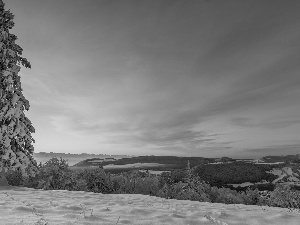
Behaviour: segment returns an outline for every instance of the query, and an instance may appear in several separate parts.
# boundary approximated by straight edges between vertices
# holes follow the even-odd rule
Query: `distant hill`
[[[115,158],[117,159],[122,158],[131,157],[133,156],[123,155],[113,155],[97,154],[99,155],[93,154],[89,154],[85,153],[79,154],[73,154],[67,153],[69,154],[63,153],[56,153],[52,152],[48,153],[44,152],[39,152],[41,153],[34,153],[33,156],[35,160],[36,160],[38,164],[41,163],[43,164],[50,160],[51,158],[55,157],[59,159],[61,158],[67,161],[70,167],[86,159],[93,158]]]
[[[113,159],[109,158],[104,159],[94,158],[92,158],[86,159],[74,165],[74,167],[81,167],[102,166],[106,166],[111,164],[116,165],[117,165],[139,164],[143,163],[147,164],[156,163],[160,165],[155,168],[158,170],[162,169],[166,167],[176,169],[182,169],[186,167],[189,160],[190,166],[191,168],[200,165],[215,162],[216,158],[191,157],[164,156],[139,156],[137,157]]]
[[[266,156],[261,158],[261,160],[267,163],[283,162],[294,163],[300,163],[300,154],[295,155],[277,156]]]
[[[107,172],[114,174],[138,170],[149,170],[153,173],[165,171],[180,170],[186,168],[189,160],[191,169],[192,168],[197,165],[201,165],[207,163],[213,162],[217,159],[212,158],[194,157],[188,157],[166,156],[157,156],[151,155],[153,156],[136,156],[129,158],[119,158],[119,159],[111,157],[106,157],[105,159],[93,158],[86,159],[81,161],[77,163],[69,169],[75,170],[89,168],[98,167],[102,168]]]

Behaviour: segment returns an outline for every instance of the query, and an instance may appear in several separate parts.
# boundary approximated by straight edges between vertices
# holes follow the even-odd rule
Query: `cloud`
[[[219,35],[217,40],[215,41],[215,45],[212,46],[203,58],[203,65],[206,69],[208,66],[211,71],[216,71],[222,67],[230,68],[238,61],[243,65],[238,65],[241,67],[250,63],[243,59],[247,58],[251,58],[255,57],[255,52],[260,51],[266,48],[270,42],[270,38],[273,39],[278,32],[282,26],[275,23],[270,26],[269,24],[262,22],[262,16],[258,16],[254,14],[249,18],[243,18],[242,22],[230,27],[223,33]]]
[[[253,123],[251,118],[236,117],[236,118],[231,119],[231,121],[234,125],[242,127],[255,128],[259,128],[276,129],[284,128],[295,124],[300,123],[300,119],[295,119],[278,121],[274,121],[268,120],[262,121],[258,123]]]
[[[76,147],[80,140],[89,139],[88,148],[97,148],[94,146],[124,146],[144,150],[154,149],[169,152],[214,152],[222,154],[237,149],[235,143],[240,142],[240,146],[249,148],[259,142],[262,147],[266,145],[261,137],[271,140],[280,137],[284,139],[296,133],[299,122],[300,75],[298,39],[300,34],[297,9],[296,4],[261,1],[237,1],[233,4],[226,1],[215,2],[192,1],[187,4],[181,1],[140,3],[126,2],[102,2],[92,1],[86,7],[80,0],[69,6],[68,1],[51,3],[47,2],[36,4],[32,1],[25,3],[11,3],[20,16],[17,29],[20,43],[33,67],[23,73],[24,94],[33,106],[29,109],[41,133],[54,136],[76,136],[74,143],[64,142]],[[58,11],[48,9],[55,9],[57,5],[61,6]],[[283,127],[285,133],[280,135]]]
[[[247,154],[266,156],[269,155],[287,155],[291,154],[293,155],[296,153],[294,152],[299,152],[300,148],[300,143],[296,144],[291,144],[279,145],[267,146],[262,148],[252,149],[247,149],[242,152],[247,153],[249,153]]]
[[[151,130],[144,130],[139,133],[138,140],[142,141],[143,142],[161,146],[174,146],[183,145],[196,146],[204,142],[210,142],[216,140],[213,138],[208,138],[204,132],[194,131],[180,128],[180,129]]]
[[[83,135],[99,134],[100,135],[103,133],[120,133],[124,132],[125,133],[130,131],[130,127],[128,124],[119,122],[106,122],[102,123],[102,124],[96,121],[93,123],[88,123],[83,117],[72,115],[59,115],[57,116],[49,116],[50,120],[51,118],[51,123],[55,126],[57,131],[60,132],[71,133],[75,133]]]

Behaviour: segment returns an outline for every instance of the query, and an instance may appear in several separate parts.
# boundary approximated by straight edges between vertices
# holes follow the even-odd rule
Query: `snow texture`
[[[203,224],[238,225],[258,225],[262,224],[267,225],[280,225],[284,224],[295,225],[299,225],[300,217],[299,211],[292,211],[282,208],[236,204],[229,205],[218,203],[210,203],[185,200],[165,199],[153,196],[137,194],[105,194],[81,191],[53,190],[45,190],[22,187],[6,186],[8,187],[0,187],[0,212],[1,224],[5,225],[26,224],[44,225],[65,224],[92,224],[113,225],[117,224],[148,225],[154,224],[159,225],[199,225]]]

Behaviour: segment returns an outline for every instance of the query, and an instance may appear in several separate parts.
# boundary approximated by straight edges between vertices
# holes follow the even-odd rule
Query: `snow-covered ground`
[[[276,183],[283,179],[284,177],[288,176],[288,180],[292,182],[296,182],[296,183],[300,182],[300,180],[296,177],[298,177],[298,174],[294,173],[290,167],[285,167],[281,169],[275,169],[275,168],[272,170],[266,173],[271,173],[278,176],[279,177],[272,182],[272,183]]]
[[[170,173],[172,171],[162,171],[148,170],[148,173],[152,175],[160,175],[164,172],[166,172]],[[147,173],[147,170],[139,170],[140,172]]]
[[[249,185],[254,185],[254,183],[249,183],[251,182],[244,182],[246,183],[238,184],[229,184],[227,185],[232,185],[234,187],[238,187],[238,186],[242,187],[251,186]],[[264,182],[258,182],[260,183],[255,183],[256,184],[264,184]]]
[[[141,168],[148,167],[146,168],[152,167],[156,168],[154,167],[163,166],[167,164],[151,163],[135,163],[135,164],[117,165],[110,164],[108,165],[103,166],[104,169],[117,169],[115,168],[121,169],[130,168],[134,169],[137,168]],[[170,171],[162,171],[148,170],[149,174],[159,175],[163,172],[172,172]],[[80,167],[70,167],[70,169],[80,169]],[[138,170],[141,172],[147,173],[145,172],[148,171],[144,169],[142,170]],[[96,165],[98,166],[90,166],[90,168],[97,168],[100,166]]]
[[[280,225],[284,224],[295,225],[299,225],[300,217],[300,213],[296,211],[291,212],[287,209],[281,208],[243,205],[239,204],[229,205],[218,203],[214,203],[200,202],[185,200],[165,199],[157,197],[138,194],[107,194],[79,191],[53,190],[43,190],[21,187],[0,187],[0,224],[7,225],[25,224],[28,225],[73,225],[84,224],[119,225],[123,224],[138,225],[150,225],[154,224],[159,225],[213,225],[217,224],[222,225],[252,225],[256,224],[273,225]]]

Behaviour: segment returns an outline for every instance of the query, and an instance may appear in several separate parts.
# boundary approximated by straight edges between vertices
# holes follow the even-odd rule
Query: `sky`
[[[9,32],[18,36],[17,43],[24,49],[22,56],[31,63],[32,69],[22,67],[20,73],[23,93],[30,103],[30,109],[24,113],[31,120],[36,131],[33,135],[35,152],[86,153],[118,155],[152,155],[210,157],[257,158],[269,155],[300,154],[300,43],[300,0],[264,0],[145,0],[4,0],[6,10],[10,9],[14,16],[15,27]]]

